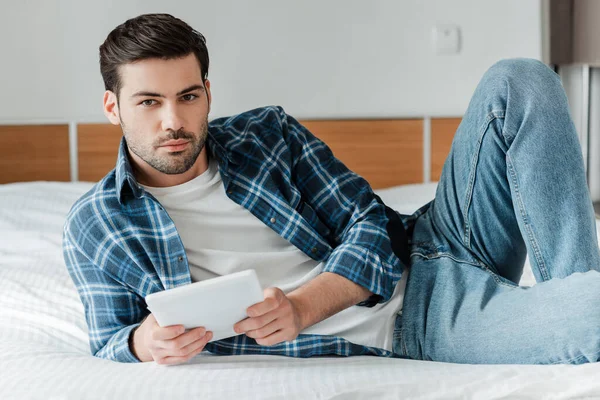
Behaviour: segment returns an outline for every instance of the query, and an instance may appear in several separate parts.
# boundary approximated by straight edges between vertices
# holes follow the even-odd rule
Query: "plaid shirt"
[[[383,204],[364,179],[349,170],[335,158],[329,148],[279,107],[267,107],[210,122],[207,143],[211,156],[216,158],[227,195],[314,260],[324,263],[323,271],[338,274],[371,291],[374,295],[358,305],[367,307],[389,300],[408,260],[408,244],[405,231],[410,230],[417,215],[401,217]],[[136,182],[127,154],[126,141],[122,139],[116,167],[75,203],[67,217],[63,238],[63,250],[66,264],[84,306],[92,355],[122,362],[139,362],[129,348],[130,335],[148,314],[144,298],[148,294],[192,283],[184,247],[173,222],[159,202]],[[265,354],[304,357],[329,354],[394,356],[390,351],[353,344],[340,337],[300,334],[295,340],[271,346],[262,346],[243,334],[210,343],[204,349],[217,354]]]

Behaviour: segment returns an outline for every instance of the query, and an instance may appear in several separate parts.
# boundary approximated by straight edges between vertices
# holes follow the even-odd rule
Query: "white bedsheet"
[[[329,399],[416,398],[437,399],[460,398],[547,398],[600,397],[599,364],[576,366],[474,366],[369,357],[295,359],[275,356],[240,356],[226,357],[200,355],[187,365],[160,366],[153,363],[121,364],[94,358],[89,353],[83,308],[64,266],[61,249],[61,234],[64,218],[72,203],[92,185],[87,183],[37,183],[0,185],[0,399],[180,399]],[[433,197],[435,185],[416,185],[381,191],[382,198],[399,211],[409,213]]]

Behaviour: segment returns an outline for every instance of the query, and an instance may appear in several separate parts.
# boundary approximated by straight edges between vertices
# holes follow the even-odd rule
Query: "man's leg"
[[[529,254],[535,278],[539,282],[600,268],[600,254],[598,250],[593,210],[586,182],[580,145],[570,115],[566,97],[558,76],[542,63],[534,60],[520,59],[501,61],[490,68],[478,86],[463,120],[456,133],[451,152],[446,162],[434,203],[427,214],[438,235],[444,238],[467,257],[471,257],[505,278],[518,283],[526,253]]]
[[[403,346],[410,357],[458,362],[523,362],[532,363],[577,362],[595,360],[600,343],[600,313],[595,311],[600,295],[600,263],[593,211],[586,184],[580,147],[569,113],[566,97],[557,75],[540,62],[529,60],[506,60],[496,64],[487,72],[476,90],[454,140],[451,152],[446,162],[435,199],[428,211],[418,219],[413,233],[412,264],[406,291],[402,322]],[[527,251],[537,281],[541,283],[530,289],[517,288]]]
[[[394,351],[401,355],[416,359],[458,363],[481,364],[548,364],[565,363],[576,364],[599,361],[600,357],[600,272],[575,273],[566,278],[546,281],[529,288],[521,287],[499,280],[497,275],[455,259],[450,256],[431,254],[425,257],[414,255],[406,290],[402,317],[395,333]]]

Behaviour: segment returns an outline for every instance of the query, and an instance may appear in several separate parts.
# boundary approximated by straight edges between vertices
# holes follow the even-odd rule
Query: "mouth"
[[[160,146],[159,147],[164,149],[170,152],[176,152],[184,150],[189,144],[190,142],[187,140],[181,139],[177,139],[179,140],[170,140],[164,143]]]

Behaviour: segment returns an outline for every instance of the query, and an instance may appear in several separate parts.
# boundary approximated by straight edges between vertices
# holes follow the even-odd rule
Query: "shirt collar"
[[[118,200],[123,205],[123,199],[126,192],[129,191],[136,198],[141,198],[143,195],[143,190],[138,184],[134,176],[132,167],[129,158],[127,145],[124,135],[121,140],[118,155],[115,173],[116,175],[116,188]]]

